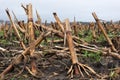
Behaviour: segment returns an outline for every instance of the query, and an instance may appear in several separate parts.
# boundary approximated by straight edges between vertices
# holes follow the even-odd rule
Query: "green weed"
[[[101,53],[99,52],[95,53],[87,51],[82,51],[84,57],[91,58],[91,61],[94,62],[99,62],[101,59]]]

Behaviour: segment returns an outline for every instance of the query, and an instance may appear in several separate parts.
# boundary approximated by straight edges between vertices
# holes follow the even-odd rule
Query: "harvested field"
[[[18,20],[14,12],[12,12],[15,20],[14,21],[12,15],[8,9],[5,10],[8,17],[10,21],[10,25],[6,22],[1,24],[0,31],[0,79],[3,80],[72,80],[70,79],[77,80],[119,80],[120,78],[120,23],[108,22],[101,21],[97,16],[95,12],[91,14],[95,20],[96,22],[83,23],[77,22],[74,18],[74,22],[70,22],[68,18],[63,21],[61,21],[61,20],[56,12],[53,13],[53,17],[55,18],[55,22],[47,23],[43,23],[41,22],[41,18],[39,14],[36,9],[36,11],[37,21],[34,21],[33,18],[32,4],[25,5],[21,5],[25,11],[27,15],[27,22],[22,21]]]

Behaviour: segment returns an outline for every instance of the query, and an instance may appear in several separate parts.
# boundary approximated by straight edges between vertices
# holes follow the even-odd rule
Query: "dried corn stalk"
[[[96,14],[97,13],[92,13],[93,16],[97,23],[99,28],[100,28],[104,35],[106,39],[111,47],[112,50],[116,52],[117,52],[117,51],[114,46],[112,42],[108,36],[102,25],[99,20]]]
[[[55,19],[63,33],[64,33],[64,25],[63,27],[62,23],[57,15],[57,13],[53,13]]]
[[[101,77],[97,74],[96,73],[93,69],[88,66],[85,65],[78,62],[78,60],[74,46],[73,41],[72,35],[71,32],[71,28],[69,22],[68,18],[67,20],[66,18],[66,33],[67,41],[69,48],[71,56],[72,62],[72,64],[68,72],[68,75],[71,77],[73,77],[73,74],[78,75],[79,74],[83,75],[81,76],[84,77],[84,75],[82,71],[83,70],[89,77],[92,76],[88,73],[90,72],[98,77]]]
[[[12,26],[14,30],[16,35],[17,35],[18,38],[22,47],[24,48],[22,49],[26,49],[25,44],[24,44],[20,35],[12,19],[8,9],[6,9],[6,12],[10,20]]]

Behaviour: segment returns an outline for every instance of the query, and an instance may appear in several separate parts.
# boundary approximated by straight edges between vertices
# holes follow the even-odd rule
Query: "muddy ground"
[[[67,72],[71,65],[71,62],[70,55],[66,53],[65,54],[61,53],[59,56],[59,53],[46,53],[45,55],[41,57],[36,60],[37,66],[40,73],[39,78],[36,78],[31,75],[28,71],[24,69],[24,71],[20,74],[18,76],[18,74],[23,68],[23,63],[20,64],[15,66],[13,71],[9,72],[6,76],[5,74],[5,80],[72,80],[70,79],[79,80],[97,80],[98,78],[94,75],[93,74],[91,78],[85,75],[84,73],[85,77],[84,78],[80,76],[75,76],[72,78],[68,78],[67,76]],[[110,56],[101,56],[101,60],[97,62],[93,60],[94,59],[88,57],[84,57],[82,53],[77,53],[78,55],[79,62],[80,62],[89,66],[95,70],[100,76],[104,77],[105,80],[119,80],[120,78],[120,60],[115,59]],[[2,52],[1,50],[0,55],[0,73],[9,65],[15,56],[16,55],[20,54],[21,53],[9,52]],[[8,50],[16,50],[20,51],[22,49],[19,46],[11,44],[9,46],[8,44],[6,45],[0,44],[0,46]],[[30,60],[29,60],[26,65],[30,67]],[[39,48],[35,50],[39,50]]]

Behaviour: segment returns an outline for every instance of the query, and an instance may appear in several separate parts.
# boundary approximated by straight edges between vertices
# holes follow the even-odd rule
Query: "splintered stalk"
[[[62,23],[57,15],[57,13],[53,13],[55,19],[62,31],[64,34],[64,25],[63,27]]]
[[[37,22],[36,20],[37,24],[42,24],[42,21],[40,16],[37,10],[36,10]],[[39,28],[39,32],[42,31],[40,32],[44,32],[44,30],[45,29],[41,28],[41,26],[36,27]]]
[[[18,20],[14,12],[12,11],[15,21],[18,23]]]
[[[19,22],[14,12],[12,11],[14,18],[15,21],[18,25],[17,26],[19,30],[23,33],[27,32],[26,31],[24,26],[23,26],[21,21]]]
[[[69,70],[68,69],[68,74],[70,77],[74,77],[73,76],[74,73],[76,75],[81,74],[82,77],[84,77],[84,75],[82,71],[82,70],[90,77],[91,77],[90,73],[91,73],[97,76],[97,77],[101,77],[97,74],[96,73],[92,68],[91,68],[85,65],[78,62],[78,60],[75,49],[74,48],[73,40],[72,37],[70,24],[68,19],[65,20],[66,26],[66,36],[69,48],[71,56],[72,62],[72,64]]]
[[[34,42],[35,39],[33,25],[33,17],[32,8],[32,4],[30,3],[27,8],[28,12],[28,26],[29,40],[29,45]],[[31,61],[31,69],[34,74],[37,74],[37,69],[35,61],[35,55],[34,57],[35,53],[34,55],[35,47],[30,47],[30,55],[32,60]]]
[[[29,4],[28,7],[28,28],[29,30],[28,29],[29,33],[30,42],[29,40],[30,43],[34,41],[35,37],[34,39],[34,35],[33,22],[33,17],[32,8],[32,4]]]
[[[33,21],[33,17],[32,8],[32,4],[31,3],[27,5],[26,6],[26,7],[22,5],[22,6],[24,9],[28,17],[28,27],[29,41],[29,45],[30,45],[34,42],[35,38],[34,33],[34,29],[33,25],[34,27]],[[33,46],[34,47],[30,47],[30,54],[32,61],[31,59],[32,63],[31,61],[31,68],[32,66],[31,70],[32,68],[32,73],[35,74],[37,74],[37,69],[35,61],[35,57],[34,50],[35,52],[35,47]],[[30,71],[29,69],[28,71]]]
[[[71,31],[71,27],[70,27],[68,19],[66,19],[66,31],[67,41],[69,46],[70,54],[71,52],[72,63],[74,64],[78,63],[77,57],[76,54],[73,43],[72,35]]]
[[[36,14],[38,23],[41,24],[42,22],[41,23],[41,18],[36,9]]]
[[[66,36],[69,48],[71,56],[72,62],[73,65],[72,64],[71,69],[73,66],[74,71],[75,74],[79,74],[80,73],[78,67],[77,68],[78,59],[74,48],[72,36],[71,32],[71,28],[69,22],[69,20],[67,18],[65,22],[66,22]],[[70,71],[69,70],[69,72],[70,72]]]
[[[23,33],[26,33],[28,31],[26,30],[25,29],[25,25],[24,27],[23,22],[19,21],[21,22],[18,22],[18,26],[17,26],[19,30]]]
[[[12,25],[13,25],[13,30],[14,28],[15,33],[17,36],[19,40],[21,45],[23,48],[24,49],[26,49],[26,47],[22,40],[22,39],[14,23],[8,9],[6,9],[6,12],[9,18]]]
[[[111,47],[112,50],[116,52],[117,52],[117,51],[114,46],[112,42],[108,36],[102,25],[95,12],[93,13],[92,14],[97,23],[99,28],[100,28],[104,35],[106,39]]]

